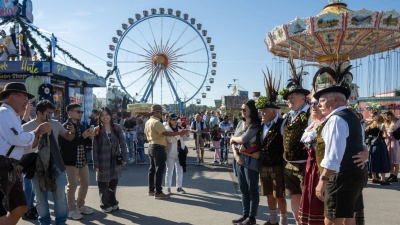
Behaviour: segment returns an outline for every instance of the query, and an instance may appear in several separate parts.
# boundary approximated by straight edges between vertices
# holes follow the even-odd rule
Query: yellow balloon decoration
[[[34,55],[34,60],[37,61],[38,59],[37,55]]]

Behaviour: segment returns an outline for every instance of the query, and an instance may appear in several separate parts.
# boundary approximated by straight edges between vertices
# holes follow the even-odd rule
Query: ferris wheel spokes
[[[136,44],[138,43],[133,40],[134,39],[129,38],[131,37],[125,36],[134,43],[145,51],[150,55],[154,54],[141,46],[142,45]]]
[[[144,97],[143,95],[141,102],[147,102],[149,97],[153,90],[153,88],[158,77],[160,73],[161,72],[160,67],[161,64],[157,64],[157,65],[151,76],[148,84],[144,93]]]
[[[175,45],[181,38],[182,36],[190,26],[191,25],[187,25],[186,27],[175,42],[174,43],[172,46],[167,49],[167,54],[170,54],[170,52]]]
[[[171,66],[185,71],[192,73],[196,75],[198,75],[204,77],[206,76],[201,74],[200,74],[193,71],[188,70],[181,67],[177,65],[173,64],[171,64]]]
[[[166,71],[164,66],[162,65],[163,70],[164,68],[164,72],[166,79],[172,90],[175,95],[177,103],[178,101],[180,105],[181,103],[181,101],[178,94],[177,95],[177,90],[175,88],[173,84],[169,74],[168,75],[168,71]]]
[[[123,48],[120,48],[120,50],[126,51],[126,52],[134,54],[140,56],[147,58],[149,56],[147,56],[137,53],[134,52]]]

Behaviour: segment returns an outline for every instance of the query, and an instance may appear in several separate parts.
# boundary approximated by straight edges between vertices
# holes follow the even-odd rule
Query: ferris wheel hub
[[[156,66],[159,64],[163,64],[165,68],[167,68],[169,63],[168,57],[164,54],[156,54],[158,55],[154,56],[153,61],[153,65]]]

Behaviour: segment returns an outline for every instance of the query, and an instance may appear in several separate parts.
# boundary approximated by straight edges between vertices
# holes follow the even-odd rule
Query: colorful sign
[[[28,76],[33,75],[43,76],[44,75],[51,75],[48,73],[53,73],[53,75],[57,75],[68,78],[73,81],[81,81],[86,82],[90,86],[105,87],[106,85],[105,79],[102,77],[98,77],[80,70],[78,70],[68,66],[54,62],[38,61],[4,61],[0,63],[0,73],[4,78],[0,77],[0,79],[24,79]],[[25,78],[11,78],[14,76],[21,75],[25,75]]]
[[[17,16],[19,12],[18,4],[18,0],[0,0],[0,17],[1,19],[6,18]]]
[[[25,17],[27,20],[27,22],[33,23],[34,18],[33,15],[32,10],[33,12],[32,1],[30,0],[23,0],[22,7],[22,13],[21,13],[23,17]]]

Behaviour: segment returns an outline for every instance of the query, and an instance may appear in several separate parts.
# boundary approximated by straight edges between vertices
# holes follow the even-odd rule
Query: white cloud
[[[81,10],[77,12],[72,15],[86,17],[88,16],[91,16],[92,14],[92,13],[88,11],[83,11]]]

